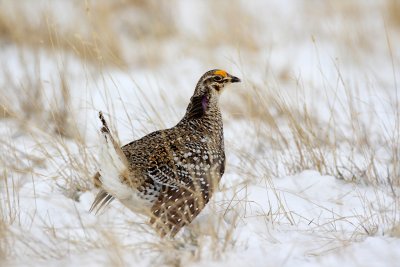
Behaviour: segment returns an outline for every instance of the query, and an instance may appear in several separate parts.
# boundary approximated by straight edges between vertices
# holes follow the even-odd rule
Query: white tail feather
[[[121,178],[128,173],[128,167],[127,160],[124,154],[119,146],[114,140],[102,115],[100,111],[100,119],[102,120],[103,126],[101,130],[101,138],[100,161],[100,179],[102,183],[102,187],[108,192],[115,197],[119,199],[125,199],[130,197],[132,193],[132,189],[122,182]]]

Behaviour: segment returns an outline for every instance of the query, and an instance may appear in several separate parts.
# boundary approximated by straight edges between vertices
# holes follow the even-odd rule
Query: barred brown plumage
[[[99,113],[102,124],[101,132],[104,136],[101,157],[100,171],[95,176],[95,185],[101,188],[92,205],[90,210],[98,212],[101,208],[111,202],[114,198],[119,199],[122,203],[135,212],[140,212],[150,216],[150,222],[157,230],[161,236],[169,235],[173,237],[182,227],[190,223],[201,211],[210,199],[225,170],[225,158],[222,117],[219,107],[219,97],[225,85],[236,82],[241,82],[239,78],[233,76],[222,70],[210,70],[201,77],[192,96],[185,115],[179,123],[172,128],[153,132],[120,148],[113,139],[103,115]]]

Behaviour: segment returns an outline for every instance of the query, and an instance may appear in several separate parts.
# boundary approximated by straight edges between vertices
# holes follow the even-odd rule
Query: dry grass
[[[21,52],[20,56],[19,64],[25,68],[22,77],[14,78],[13,79],[9,69],[4,68],[2,74],[3,82],[1,90],[0,103],[3,111],[2,118],[12,118],[19,122],[22,128],[26,127],[31,124],[39,128],[44,128],[51,134],[59,135],[68,138],[76,138],[81,139],[75,123],[71,109],[70,90],[64,75],[66,75],[64,70],[59,70],[59,80],[53,81],[51,85],[53,87],[51,93],[49,89],[45,90],[44,84],[48,82],[41,79],[41,63],[38,57],[33,58],[33,63],[28,64],[26,59]],[[50,93],[50,100],[48,95]]]
[[[57,27],[57,20],[49,14],[45,12],[40,15],[41,19],[40,23],[36,25],[27,20],[29,16],[26,11],[18,10],[14,10],[11,14],[1,8],[0,17],[0,25],[2,39],[22,45],[27,45],[33,47],[47,47],[54,50],[62,50],[69,52],[86,61],[98,64],[111,64],[122,65],[123,63],[121,52],[114,36],[110,36],[93,33],[93,34],[86,36],[81,33],[77,32],[72,24],[70,29],[66,29],[61,32]]]
[[[77,21],[71,21],[66,25],[48,11],[46,5],[38,14],[25,6],[22,2],[18,5],[11,4],[7,1],[0,3],[0,37],[4,40],[23,46],[41,48],[45,47],[53,51],[63,51],[71,53],[85,61],[101,66],[106,65],[126,66],[128,55],[124,54],[124,38],[128,37],[128,42],[133,43],[138,39],[144,40],[148,38],[159,40],[171,36],[174,32],[174,23],[166,3],[160,4],[156,1],[147,1],[135,0],[127,1],[120,0],[112,2],[106,1],[74,1],[75,12],[79,12]],[[156,16],[158,20],[150,20],[149,15]],[[128,12],[136,13],[136,16],[130,16]],[[38,17],[37,21],[32,21],[32,17]],[[123,27],[124,35],[120,34]]]
[[[259,41],[257,37],[260,23],[256,18],[247,12],[243,4],[239,2],[234,5],[227,5],[223,2],[218,1],[212,4],[212,10],[218,10],[218,16],[208,16],[206,21],[204,22],[207,26],[207,31],[205,32],[205,36],[201,36],[199,42],[204,42],[207,46],[218,47],[226,43],[230,44],[234,47],[239,47],[242,49],[246,49],[250,51],[258,51],[261,49]],[[242,23],[237,23],[238,20]]]
[[[375,129],[368,127],[363,111],[357,103],[357,97],[351,93],[356,89],[343,85],[348,94],[346,103],[335,104],[344,108],[330,110],[329,120],[325,121],[318,118],[315,114],[316,107],[303,105],[299,107],[294,102],[292,95],[279,94],[282,88],[268,89],[268,84],[264,87],[248,83],[248,87],[254,88],[245,92],[240,92],[229,110],[232,115],[238,119],[246,119],[251,118],[253,125],[257,128],[256,135],[258,139],[267,141],[267,147],[273,147],[273,153],[278,151],[278,155],[270,157],[269,170],[278,158],[285,167],[285,173],[275,173],[274,176],[291,175],[306,169],[312,169],[317,170],[321,173],[331,175],[347,181],[362,182],[375,185],[386,184],[399,185],[398,167],[400,163],[398,157],[398,144],[397,139],[387,139],[386,135],[378,136],[374,133]],[[384,172],[380,171],[383,162],[376,158],[375,152],[379,146],[385,147],[388,155],[384,164],[387,168]],[[370,109],[369,117],[373,118],[376,112],[374,109]],[[302,88],[296,88],[296,95],[301,95]],[[393,114],[397,114],[399,110],[394,107]],[[265,144],[259,144],[262,151]],[[395,137],[399,133],[393,133]],[[393,123],[398,125],[399,121]],[[327,100],[326,105],[330,105]]]

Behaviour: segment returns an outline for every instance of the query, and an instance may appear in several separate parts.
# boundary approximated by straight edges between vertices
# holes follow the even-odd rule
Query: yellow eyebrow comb
[[[227,76],[227,72],[223,70],[218,70],[214,72],[214,74],[222,76],[226,78]]]

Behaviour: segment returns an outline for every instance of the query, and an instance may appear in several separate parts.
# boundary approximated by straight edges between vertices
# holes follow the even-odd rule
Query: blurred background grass
[[[387,31],[399,32],[399,4],[398,0],[372,1],[307,1],[289,2],[270,1],[265,4],[260,1],[248,2],[237,0],[227,2],[197,1],[178,5],[178,1],[141,1],[137,0],[95,1],[36,1],[33,5],[32,1],[9,1],[5,0],[0,3],[0,33],[3,44],[9,42],[29,47],[63,51],[95,64],[137,67],[153,66],[164,63],[162,59],[163,46],[167,46],[169,41],[179,40],[178,46],[186,49],[180,53],[205,49],[212,58],[217,47],[233,47],[241,51],[258,53],[283,42],[296,44],[313,36],[334,44],[345,50],[353,52],[360,50],[374,51],[377,41],[373,36],[375,31],[383,29],[376,25],[376,16],[380,16],[381,23],[385,23]],[[186,19],[184,13],[193,14],[189,9],[197,9],[198,14]],[[191,12],[185,12],[185,7]]]

